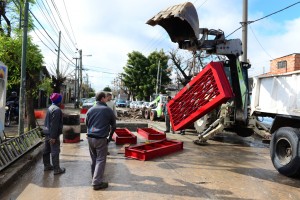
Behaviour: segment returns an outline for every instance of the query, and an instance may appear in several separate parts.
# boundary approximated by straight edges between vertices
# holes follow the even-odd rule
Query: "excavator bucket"
[[[197,12],[193,4],[189,2],[184,3],[170,7],[160,12],[149,20],[146,23],[152,26],[159,25],[163,27],[168,33],[173,43],[178,43],[188,40],[192,41],[194,40],[198,40],[199,36],[199,22]]]

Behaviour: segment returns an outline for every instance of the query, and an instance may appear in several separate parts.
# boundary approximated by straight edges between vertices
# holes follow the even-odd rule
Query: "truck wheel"
[[[150,120],[153,121],[157,118],[157,112],[154,110],[152,110],[150,114]]]
[[[300,149],[299,144],[300,134],[299,130],[291,127],[281,127],[272,135],[272,139],[270,145],[270,153],[273,164],[277,171],[282,174],[289,177],[295,177],[300,175]]]
[[[196,129],[197,133],[202,133],[204,131],[217,119],[216,110],[214,110],[212,111],[199,119],[198,120],[194,122],[194,128]]]
[[[146,108],[145,113],[144,115],[145,119],[149,119],[150,118],[150,114],[151,110],[147,109]]]

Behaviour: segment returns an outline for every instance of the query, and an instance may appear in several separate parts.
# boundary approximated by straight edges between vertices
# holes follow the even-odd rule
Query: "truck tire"
[[[155,121],[157,118],[157,112],[154,110],[152,110],[150,114],[150,119],[151,121]]]
[[[194,128],[196,129],[197,133],[201,133],[207,129],[217,118],[216,110],[214,110],[212,111],[199,119],[198,120],[194,122]]]
[[[145,112],[144,117],[146,118],[144,119],[149,119],[150,118],[150,114],[151,110],[150,109],[146,109]]]
[[[300,148],[299,144],[300,134],[299,129],[294,128],[290,127],[282,127],[273,133],[272,138],[270,145],[270,155],[274,166],[278,172],[286,176],[291,177],[296,177],[300,175]]]

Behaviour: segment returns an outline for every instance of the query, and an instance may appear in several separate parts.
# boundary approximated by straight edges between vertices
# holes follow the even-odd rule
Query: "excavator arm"
[[[208,54],[221,55],[227,56],[229,63],[232,88],[234,94],[235,114],[235,122],[239,125],[246,125],[248,122],[248,109],[247,111],[248,103],[248,86],[245,80],[247,80],[247,67],[241,66],[238,58],[242,53],[242,43],[240,39],[231,39],[229,40],[225,39],[224,32],[220,30],[209,29],[205,28],[199,28],[199,22],[197,12],[192,3],[188,2],[170,7],[160,12],[146,22],[148,24],[152,26],[159,25],[163,27],[166,30],[170,37],[172,42],[179,44],[179,48],[194,51],[205,50]]]

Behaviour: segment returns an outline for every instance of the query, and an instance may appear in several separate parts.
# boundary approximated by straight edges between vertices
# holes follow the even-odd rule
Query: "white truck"
[[[300,176],[300,96],[300,71],[295,71],[293,72],[275,75],[268,75],[256,77],[254,78],[251,104],[251,115],[258,116],[264,116],[275,117],[271,127],[270,132],[272,135],[270,146],[270,154],[274,167],[281,173],[288,176]]]

